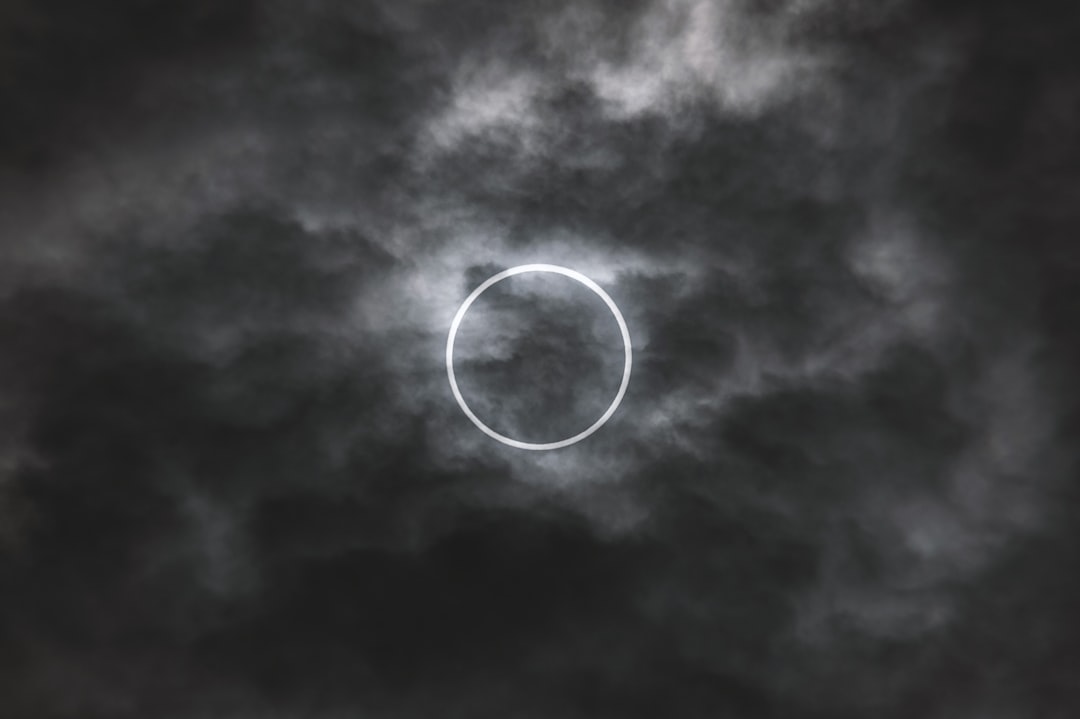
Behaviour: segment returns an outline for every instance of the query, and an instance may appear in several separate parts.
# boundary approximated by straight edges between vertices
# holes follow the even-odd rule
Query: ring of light
[[[617,306],[607,293],[592,280],[578,272],[564,267],[547,264],[529,264],[518,266],[499,272],[482,283],[466,298],[454,317],[450,328],[446,350],[446,367],[450,385],[456,401],[465,414],[482,432],[504,444],[524,450],[551,450],[570,446],[590,436],[606,423],[621,403],[630,379],[632,360],[631,342],[626,322]],[[620,330],[624,346],[625,361],[621,383],[613,401],[599,419],[582,432],[566,439],[548,443],[530,443],[516,440],[496,432],[481,421],[470,408],[462,396],[457,383],[453,366],[453,356],[455,340],[460,324],[469,308],[482,293],[496,283],[512,276],[531,272],[538,272],[558,274],[572,279],[584,285],[600,297],[613,314]]]

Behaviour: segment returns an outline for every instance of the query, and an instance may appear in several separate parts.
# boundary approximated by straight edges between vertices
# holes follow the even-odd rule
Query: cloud
[[[989,711],[1054,714],[1073,706],[1075,493],[1076,342],[1069,150],[1067,40],[1041,13],[992,4],[984,15],[960,4],[809,2],[341,3],[328,0],[290,8],[271,3],[165,8],[162,22],[128,1],[95,8],[9,6],[0,24],[13,38],[0,95],[18,109],[0,128],[7,165],[0,178],[0,584],[0,714],[13,717],[374,716],[980,716]],[[634,376],[619,412],[588,441],[555,453],[523,453],[489,440],[460,413],[447,386],[443,353],[451,317],[470,290],[497,270],[533,261],[571,266],[602,284],[625,314],[635,346]],[[494,427],[540,440],[566,435],[599,413],[617,385],[622,347],[606,309],[582,287],[517,277],[485,295],[463,325],[458,358],[463,391]]]

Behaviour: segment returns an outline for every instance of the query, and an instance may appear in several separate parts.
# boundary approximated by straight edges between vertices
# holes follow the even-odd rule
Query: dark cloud
[[[11,4],[1,12],[0,222],[0,715],[21,719],[222,716],[896,717],[1067,716],[1078,705],[1075,549],[1077,390],[1076,118],[1075,12],[1064,3],[895,2],[687,0],[552,3],[321,2]],[[624,311],[634,343],[634,376],[618,414],[589,440],[557,452],[524,452],[490,441],[461,414],[447,386],[443,354],[451,317],[470,290],[499,270],[532,261],[567,265],[597,280]],[[623,361],[617,328],[601,301],[564,277],[519,276],[493,287],[472,309],[457,341],[461,390],[497,430],[545,442],[580,431],[611,401]]]
[[[151,3],[140,0],[113,0],[92,5],[66,0],[51,0],[33,3],[14,0],[0,9],[0,27],[4,49],[0,59],[4,70],[0,85],[0,96],[6,109],[0,130],[0,154],[27,173],[64,160],[67,154],[79,151],[84,142],[104,139],[112,133],[107,125],[123,114],[142,114],[132,100],[140,84],[154,82],[154,72],[167,72],[171,65],[202,65],[228,54],[249,41],[257,6],[248,0],[225,2]]]

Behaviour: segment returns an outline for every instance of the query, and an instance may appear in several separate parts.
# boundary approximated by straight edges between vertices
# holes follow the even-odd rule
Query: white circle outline
[[[556,265],[544,264],[527,264],[509,268],[494,275],[478,286],[465,300],[454,317],[450,327],[446,351],[446,364],[449,381],[453,394],[459,406],[476,427],[493,439],[515,448],[534,451],[558,449],[572,445],[590,436],[606,423],[616,410],[624,397],[630,379],[632,363],[632,350],[628,327],[622,314],[610,296],[595,282],[577,271]],[[624,366],[621,384],[613,401],[600,418],[581,433],[559,441],[547,443],[529,443],[513,439],[497,432],[486,425],[471,410],[459,390],[453,366],[453,354],[456,335],[460,324],[469,308],[480,295],[494,284],[509,277],[530,272],[540,272],[558,274],[572,279],[586,286],[601,298],[613,314],[619,326],[624,346]]]

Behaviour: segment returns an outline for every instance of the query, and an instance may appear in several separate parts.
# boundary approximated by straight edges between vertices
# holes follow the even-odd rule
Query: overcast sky
[[[1067,719],[1080,713],[1080,383],[1080,54],[1080,11],[1068,0],[524,0],[11,0],[0,5],[0,715],[6,719],[656,719],[660,717],[755,719]],[[484,436],[457,407],[447,381],[444,350],[453,313],[474,288],[499,270],[536,261],[574,268],[599,283],[624,313],[634,345],[634,373],[620,409],[598,433],[564,450],[529,453]],[[563,276],[521,275],[485,292],[463,322],[455,361],[463,394],[492,428],[528,442],[552,442],[585,429],[616,393],[623,361],[619,329],[601,299]]]

